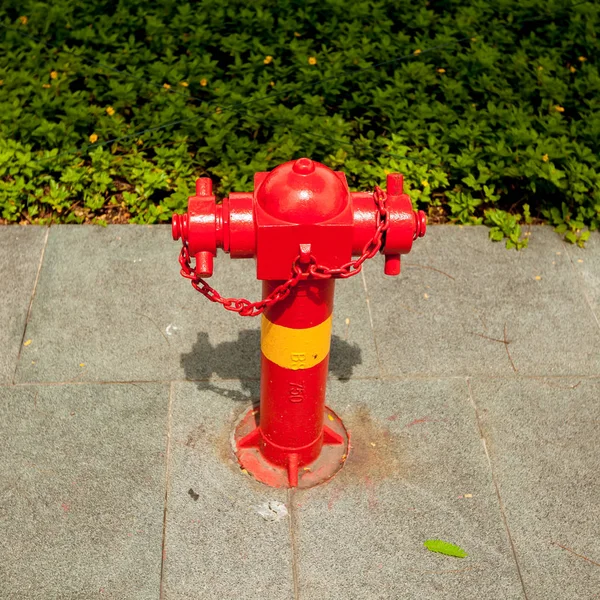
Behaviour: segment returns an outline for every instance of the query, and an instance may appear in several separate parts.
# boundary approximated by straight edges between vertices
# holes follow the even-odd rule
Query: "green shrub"
[[[386,172],[402,171],[415,205],[428,211],[431,220],[490,225],[492,240],[506,239],[509,247],[525,246],[520,225],[547,220],[571,242],[582,243],[600,224],[600,79],[596,62],[600,52],[596,35],[600,6],[593,2],[572,3],[561,0],[440,1],[423,3],[401,0],[239,2],[207,0],[192,4],[168,1],[153,5],[140,1],[75,3],[59,0],[52,3],[6,0],[0,10],[4,34],[0,59],[0,209],[3,222],[162,222],[184,207],[196,176],[212,176],[218,195],[251,189],[253,174],[304,154],[346,172],[353,190],[384,183]]]

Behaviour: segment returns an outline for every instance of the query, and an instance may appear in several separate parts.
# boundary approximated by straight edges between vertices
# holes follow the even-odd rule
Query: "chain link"
[[[292,263],[292,274],[289,279],[277,287],[265,298],[259,301],[253,302],[243,298],[227,298],[223,297],[203,279],[196,275],[195,270],[191,266],[191,259],[187,242],[184,242],[179,258],[182,276],[190,280],[193,287],[211,301],[220,304],[227,310],[238,313],[242,316],[257,316],[263,313],[265,309],[286,298],[299,281],[311,277],[318,279],[328,279],[333,277],[346,278],[352,277],[360,272],[365,261],[375,256],[383,246],[385,233],[389,227],[389,212],[386,205],[386,194],[376,185],[373,197],[378,213],[378,224],[375,234],[364,247],[360,257],[337,268],[332,268],[317,264],[315,256],[311,254],[307,270],[302,270],[300,254]]]

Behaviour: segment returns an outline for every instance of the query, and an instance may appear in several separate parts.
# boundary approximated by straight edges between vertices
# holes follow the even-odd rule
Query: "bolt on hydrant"
[[[414,211],[409,197],[403,191],[403,176],[389,173],[385,192],[376,186],[374,192],[350,192],[344,175],[308,158],[300,158],[280,165],[270,172],[256,173],[253,192],[232,193],[217,205],[209,177],[196,180],[196,195],[189,198],[188,214],[172,216],[173,239],[182,239],[183,245],[180,256],[181,272],[208,299],[244,316],[262,315],[260,408],[249,410],[237,424],[233,437],[234,450],[240,466],[260,481],[270,486],[308,488],[330,479],[343,465],[348,455],[348,435],[340,418],[325,405],[335,280],[359,274],[364,262],[380,251],[385,257],[384,273],[399,276],[402,255],[409,252],[415,239],[425,234],[426,218],[424,211]],[[221,248],[233,258],[255,258],[258,279],[263,281],[263,299],[256,302],[235,298],[224,298],[204,280],[212,275],[217,248]]]

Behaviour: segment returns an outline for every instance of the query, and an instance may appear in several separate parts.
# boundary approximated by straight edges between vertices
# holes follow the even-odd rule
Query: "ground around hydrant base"
[[[599,502],[600,474],[600,235],[594,234],[584,250],[566,244],[548,227],[532,227],[530,248],[518,253],[487,241],[487,229],[434,226],[414,247],[399,278],[385,278],[380,257],[367,264],[363,274],[337,284],[327,402],[350,430],[352,449],[344,469],[328,484],[304,491],[270,490],[239,470],[230,449],[232,425],[259,395],[259,320],[236,317],[200,297],[177,272],[177,249],[166,226],[52,227],[0,227],[0,437],[2,444],[0,503],[0,598],[254,599],[525,598],[593,598],[600,586]],[[212,284],[226,295],[260,296],[252,262],[218,256]],[[460,545],[470,556],[458,559],[428,552],[422,542],[437,538]]]

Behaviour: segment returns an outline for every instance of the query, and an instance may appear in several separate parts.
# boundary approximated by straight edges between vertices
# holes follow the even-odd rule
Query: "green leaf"
[[[413,208],[431,209],[444,220],[469,225],[484,222],[492,228],[491,240],[508,240],[508,248],[525,248],[528,239],[517,227],[541,217],[582,246],[581,231],[600,229],[600,122],[597,65],[591,60],[569,67],[577,56],[593,56],[599,42],[591,35],[600,25],[600,11],[589,7],[573,10],[564,1],[444,2],[401,2],[402,20],[411,26],[398,34],[396,20],[383,17],[393,2],[302,2],[301,15],[295,2],[224,3],[146,3],[130,0],[111,13],[99,15],[98,3],[24,2],[28,26],[16,22],[15,1],[0,9],[1,23],[13,23],[0,46],[0,222],[90,222],[99,217],[142,223],[162,222],[185,208],[196,177],[212,177],[216,198],[253,190],[253,176],[304,154],[344,173],[351,189],[367,193],[393,173],[402,173]],[[522,34],[533,12],[543,4],[552,14],[552,22],[535,28],[535,36]],[[412,58],[387,69],[374,69],[377,62],[406,54],[408,40],[416,40]],[[52,60],[47,63],[48,22],[55,26],[58,42],[51,44]],[[468,51],[461,41],[465,24],[478,35]],[[210,21],[195,17],[195,6],[216,7]],[[122,77],[88,63],[90,52],[99,62],[114,65]],[[433,53],[439,41],[430,39],[433,26],[449,41]]]
[[[458,546],[448,542],[440,540],[425,540],[424,545],[429,551],[438,553],[459,558],[463,558],[468,556],[464,550]]]
[[[489,235],[490,239],[494,241],[499,241],[503,240],[504,236],[503,232],[498,228],[496,227],[490,230]]]

